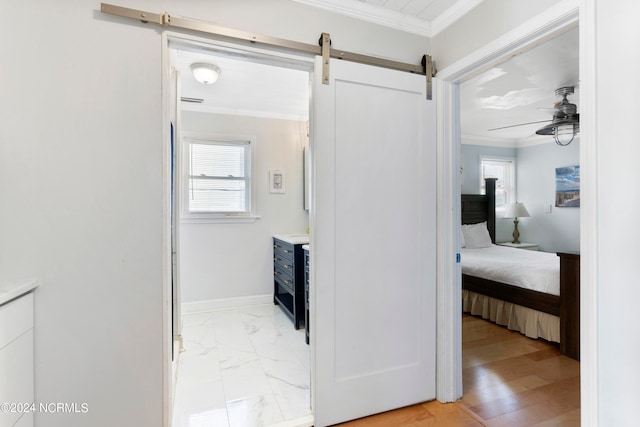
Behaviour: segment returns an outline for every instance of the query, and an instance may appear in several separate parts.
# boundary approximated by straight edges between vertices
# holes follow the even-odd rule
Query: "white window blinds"
[[[188,166],[187,209],[188,213],[246,214],[251,213],[250,198],[251,181],[250,164],[250,141],[213,141],[185,140],[188,144]]]

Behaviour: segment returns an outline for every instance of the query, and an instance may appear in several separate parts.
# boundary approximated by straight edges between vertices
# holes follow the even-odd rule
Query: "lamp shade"
[[[507,209],[504,217],[506,218],[529,217],[530,215],[523,203],[516,202],[509,205]]]
[[[190,66],[193,75],[195,79],[199,82],[203,84],[212,84],[216,82],[219,76],[221,71],[219,67],[213,64],[205,63],[195,63]]]

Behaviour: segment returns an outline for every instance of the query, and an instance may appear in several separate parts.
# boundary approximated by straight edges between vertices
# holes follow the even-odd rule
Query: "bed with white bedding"
[[[541,338],[560,343],[560,351],[571,358],[579,359],[579,254],[547,253],[499,246],[495,246],[495,215],[494,182],[487,181],[487,195],[462,195],[462,223],[471,225],[476,230],[484,229],[481,243],[470,241],[461,251],[463,311],[482,317],[522,333],[532,338]]]
[[[462,248],[461,255],[462,274],[546,294],[560,296],[560,279],[559,259],[556,254],[518,249],[495,245],[473,249]],[[552,342],[560,342],[560,317],[556,314],[552,314],[500,299],[469,290],[463,288],[463,311],[477,315],[513,330],[517,330],[531,338],[542,338]]]
[[[473,249],[461,248],[462,273],[482,278],[555,295],[560,295],[559,278],[560,280],[559,257],[554,253],[550,253],[517,249],[493,244],[487,247]]]

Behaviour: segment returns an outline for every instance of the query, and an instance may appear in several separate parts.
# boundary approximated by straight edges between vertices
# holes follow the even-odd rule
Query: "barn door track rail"
[[[432,77],[436,75],[431,56],[425,54],[419,65],[410,64],[386,59],[339,50],[331,47],[331,39],[329,33],[322,33],[318,45],[304,43],[227,28],[211,23],[188,18],[174,17],[167,12],[161,13],[152,13],[105,3],[101,3],[101,12],[107,14],[116,16],[159,25],[163,27],[193,31],[242,42],[260,45],[271,48],[283,49],[311,55],[319,55],[323,57],[323,71],[322,80],[324,84],[329,84],[329,58],[338,59],[402,71],[426,76],[427,82],[427,99],[432,99],[431,93]]]

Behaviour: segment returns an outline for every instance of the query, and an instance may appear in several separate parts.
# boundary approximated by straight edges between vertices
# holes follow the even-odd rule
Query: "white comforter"
[[[554,253],[549,253],[519,249],[495,245],[486,248],[474,249],[462,248],[461,259],[462,273],[473,276],[555,295],[559,295],[559,257]]]

